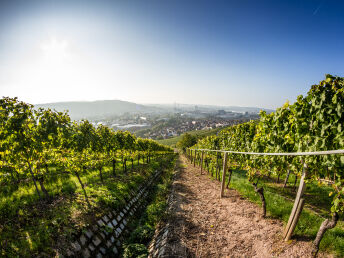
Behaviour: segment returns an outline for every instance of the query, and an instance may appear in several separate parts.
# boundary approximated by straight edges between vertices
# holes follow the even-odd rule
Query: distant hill
[[[72,119],[76,120],[85,118],[89,119],[95,117],[95,118],[104,117],[108,117],[112,115],[120,115],[126,113],[141,113],[154,112],[159,111],[159,108],[147,106],[130,102],[118,100],[103,100],[99,101],[89,101],[61,102],[42,104],[36,104],[34,108],[47,108],[54,109],[58,111],[63,111],[68,110],[70,115]]]
[[[97,118],[95,119],[107,118],[111,116],[120,115],[126,113],[164,113],[174,113],[175,111],[182,112],[194,111],[196,107],[200,111],[212,111],[221,110],[239,112],[249,112],[258,113],[260,109],[267,111],[268,113],[274,111],[268,109],[252,107],[223,106],[179,104],[176,106],[172,104],[139,104],[131,102],[118,100],[101,100],[99,101],[82,101],[60,102],[41,104],[36,104],[34,108],[47,108],[54,109],[58,111],[64,111],[68,110],[70,115],[73,120]]]

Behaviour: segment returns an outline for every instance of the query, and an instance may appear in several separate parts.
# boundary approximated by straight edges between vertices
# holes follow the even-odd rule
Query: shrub
[[[145,245],[141,244],[138,244],[134,243],[136,244],[131,244],[127,245],[125,249],[124,250],[123,257],[126,258],[133,258],[135,257],[140,258],[147,257],[148,255],[148,250]]]

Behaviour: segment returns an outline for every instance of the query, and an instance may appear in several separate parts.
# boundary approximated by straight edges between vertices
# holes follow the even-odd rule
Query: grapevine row
[[[233,126],[220,132],[218,136],[212,136],[199,140],[193,149],[204,149],[262,153],[279,153],[323,151],[344,149],[344,78],[326,75],[326,79],[322,81],[317,85],[313,85],[306,96],[299,95],[295,104],[286,103],[271,114],[261,111],[259,120]],[[300,156],[270,156],[248,155],[228,153],[229,167],[247,170],[248,176],[258,190],[257,185],[260,177],[268,177],[273,173],[279,178],[283,176],[288,177],[291,171],[300,177],[305,165],[307,169],[306,182],[318,181],[321,185],[329,177],[333,183],[331,215],[332,213],[332,223],[330,228],[335,226],[339,217],[344,211],[344,155]],[[209,152],[204,158],[205,165],[220,168],[218,163],[221,158],[221,154],[216,152]],[[216,177],[220,179],[220,174],[216,172]]]
[[[81,186],[86,194],[80,175],[90,168],[99,170],[99,181],[103,181],[103,168],[111,163],[113,170],[113,175],[116,176],[116,162],[121,159],[124,171],[127,172],[127,161],[131,161],[132,165],[134,159],[149,162],[152,157],[173,151],[172,150],[151,140],[137,138],[128,132],[116,131],[102,125],[95,127],[88,121],[72,122],[67,112],[59,112],[48,109],[34,109],[33,105],[20,101],[16,98],[3,97],[0,101],[0,184],[9,183],[18,184],[20,180],[30,178],[34,184],[38,197],[48,199],[49,195],[44,185],[44,178],[51,174],[50,167],[56,167],[58,171],[75,174]]]

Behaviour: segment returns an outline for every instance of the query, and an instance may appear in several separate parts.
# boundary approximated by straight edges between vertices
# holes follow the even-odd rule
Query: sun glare
[[[53,62],[57,62],[57,63],[65,61],[69,58],[68,48],[68,44],[67,40],[59,40],[55,38],[52,38],[47,41],[46,41],[41,44],[41,48],[43,52],[44,56],[47,61]]]

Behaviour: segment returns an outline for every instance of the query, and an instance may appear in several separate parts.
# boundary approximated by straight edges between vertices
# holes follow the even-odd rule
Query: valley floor
[[[169,257],[278,257],[310,257],[311,245],[311,239],[294,239],[287,243],[282,240],[283,225],[281,221],[269,217],[261,219],[261,207],[241,197],[236,190],[226,189],[224,198],[219,199],[220,183],[212,179],[204,172],[200,176],[200,169],[190,164],[185,157],[180,156],[180,167],[172,188],[171,214],[168,220],[170,230],[169,231],[168,243],[165,249],[165,254]],[[330,257],[332,256],[322,253],[318,257]]]

